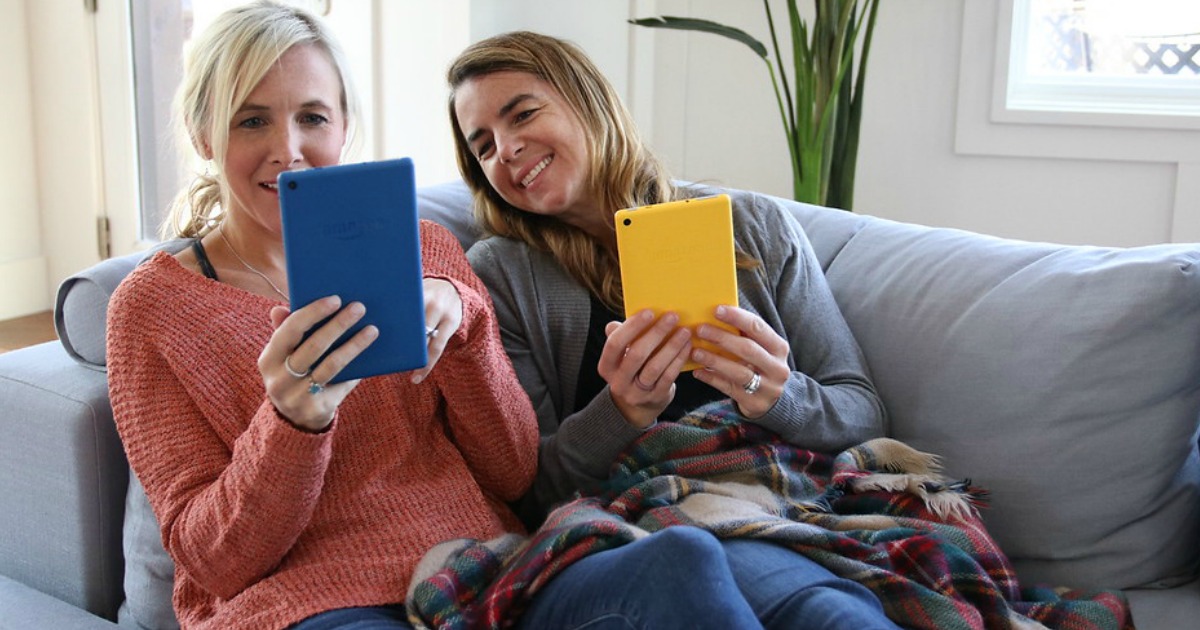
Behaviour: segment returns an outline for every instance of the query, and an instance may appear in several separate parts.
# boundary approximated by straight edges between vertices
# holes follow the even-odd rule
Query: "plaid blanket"
[[[760,538],[791,547],[843,577],[860,582],[878,595],[888,616],[902,626],[914,628],[992,628],[1133,629],[1124,595],[1116,591],[1086,592],[1047,588],[1021,589],[1006,557],[988,534],[976,510],[986,494],[966,482],[949,482],[940,475],[937,458],[890,439],[876,439],[833,456],[791,446],[769,431],[740,419],[727,403],[714,403],[675,423],[661,423],[646,433],[616,464],[603,491],[564,504],[530,537],[511,535],[490,541],[456,540],[434,547],[419,564],[408,593],[409,620],[419,628],[498,628],[511,626],[541,587],[574,561],[673,525],[686,524],[705,528],[720,537]]]

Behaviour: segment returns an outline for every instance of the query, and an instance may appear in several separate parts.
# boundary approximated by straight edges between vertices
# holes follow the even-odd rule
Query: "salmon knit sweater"
[[[488,293],[472,272],[457,241],[442,226],[421,221],[424,275],[452,281],[463,302],[463,320],[428,379],[413,385],[407,374],[365,378],[343,402],[330,429],[318,435],[301,431],[279,415],[266,395],[256,361],[272,332],[267,311],[278,302],[185,270],[172,256],[161,252],[132,272],[112,296],[108,317],[108,355],[110,390],[117,426],[133,470],[142,482],[159,521],[165,546],[176,563],[174,606],[184,628],[282,628],[317,613],[337,608],[402,602],[415,565],[425,551],[440,541],[461,537],[488,539],[521,527],[503,502],[517,499],[529,487],[535,472],[538,436],[534,412],[505,353]]]

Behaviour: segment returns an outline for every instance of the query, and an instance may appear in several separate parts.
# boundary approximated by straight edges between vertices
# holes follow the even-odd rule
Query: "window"
[[[130,2],[132,36],[136,131],[139,174],[139,240],[150,241],[156,240],[157,226],[161,225],[177,192],[186,184],[185,180],[198,164],[180,164],[177,142],[171,123],[171,110],[174,93],[182,77],[184,52],[195,34],[202,32],[218,14],[241,3],[245,0],[175,0],[162,2]],[[295,4],[320,15],[329,16],[329,0],[291,0]],[[338,37],[346,41],[351,34],[338,32]]]
[[[1142,99],[1149,101],[1153,90],[1145,87],[1168,82],[1164,89],[1186,105],[1190,97],[1194,106],[1199,75],[1182,66],[1173,74],[1132,70],[1096,72],[1103,63],[1092,61],[1090,71],[1081,51],[1075,57],[1075,71],[1067,71],[1067,62],[1034,61],[1030,71],[1029,53],[1013,53],[1013,49],[1029,45],[1029,7],[1039,0],[997,0],[993,2],[964,2],[954,145],[957,154],[963,155],[1120,162],[1138,165],[1154,165],[1176,182],[1172,190],[1166,191],[1170,241],[1178,242],[1200,241],[1200,167],[1196,147],[1200,145],[1200,114],[1162,111],[1130,111]],[[1022,109],[1019,99],[1011,99],[1012,76],[1025,74],[1069,92],[1072,86],[1083,93],[1087,84],[1126,81],[1142,86],[1143,92],[1114,91],[1121,103],[1106,109],[1095,105],[1096,92],[1088,95],[1094,105],[1068,104],[1052,99],[1040,108]],[[1151,16],[1170,16],[1161,20],[1179,27],[1195,22],[1194,0],[1081,0],[1055,3],[1056,7],[1085,8],[1090,12],[1104,4],[1125,9],[1139,9]],[[1165,31],[1173,38],[1195,42],[1199,28],[1189,27]],[[1075,54],[1069,42],[1056,49],[1070,59]],[[1200,54],[1185,52],[1190,59],[1200,61]],[[1063,19],[1082,20],[1078,14]],[[1146,33],[1131,30],[1131,35],[1141,36]]]
[[[220,12],[245,0],[127,0],[123,2],[100,2],[97,11],[97,65],[100,102],[104,213],[111,230],[112,256],[143,249],[156,240],[158,229],[173,198],[194,170],[191,164],[180,164],[176,142],[170,124],[171,102],[182,73],[183,52],[193,33],[199,33]],[[322,15],[343,46],[362,102],[361,160],[408,156],[418,164],[418,185],[437,183],[458,177],[445,106],[444,66],[469,42],[470,0],[443,0],[425,3],[401,3],[367,0],[287,0]]]
[[[1200,4],[1190,0],[1016,0],[1013,4],[1005,109],[1019,117],[1021,112],[1071,112],[1170,117],[1176,119],[1142,124],[1191,125],[1200,114]]]

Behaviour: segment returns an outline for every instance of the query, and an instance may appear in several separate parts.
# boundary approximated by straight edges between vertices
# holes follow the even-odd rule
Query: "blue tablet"
[[[335,348],[367,324],[376,325],[380,334],[373,344],[346,366],[331,382],[342,381],[421,368],[427,364],[420,239],[413,164],[409,158],[373,162],[348,164],[281,173],[278,180],[291,309],[296,310],[324,296],[339,295],[344,305],[359,300],[366,308],[365,316],[334,344]]]

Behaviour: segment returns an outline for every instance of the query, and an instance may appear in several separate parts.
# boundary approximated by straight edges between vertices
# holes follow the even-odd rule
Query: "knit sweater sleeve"
[[[527,491],[536,471],[538,438],[536,418],[529,399],[517,378],[512,364],[504,350],[492,302],[486,289],[469,265],[458,241],[442,226],[424,220],[422,224],[422,254],[425,275],[444,279],[455,285],[463,304],[463,322],[449,341],[443,354],[430,376],[446,400],[449,429],[468,466],[484,490],[505,501],[514,501]]]
[[[736,229],[739,247],[763,263],[760,269],[739,271],[739,295],[744,307],[757,313],[789,343],[792,372],[777,403],[763,416],[752,421],[776,432],[791,443],[818,450],[835,451],[884,434],[886,418],[884,408],[870,378],[865,358],[838,306],[806,236],[799,224],[786,210],[770,199],[753,193],[738,193],[734,199]]]
[[[535,409],[541,434],[537,475],[531,496],[519,508],[528,521],[536,520],[538,513],[571,496],[580,489],[593,487],[606,478],[615,458],[642,433],[624,419],[606,388],[575,413],[567,413],[574,405],[574,391],[583,355],[583,342],[589,324],[590,304],[586,291],[571,279],[552,260],[513,240],[494,238],[479,242],[468,253],[469,261],[490,292],[495,305],[504,346]]]
[[[162,282],[150,262],[123,282],[110,300],[107,335],[110,391],[117,426],[133,470],[143,484],[160,524],[164,547],[203,589],[228,600],[271,571],[291,548],[308,521],[319,496],[330,452],[331,436],[301,433],[280,417],[264,394],[254,360],[262,346],[265,322],[247,323],[235,314],[222,318],[219,307],[190,297],[183,286]],[[221,319],[214,334],[234,335],[226,344],[206,343],[204,329]]]

